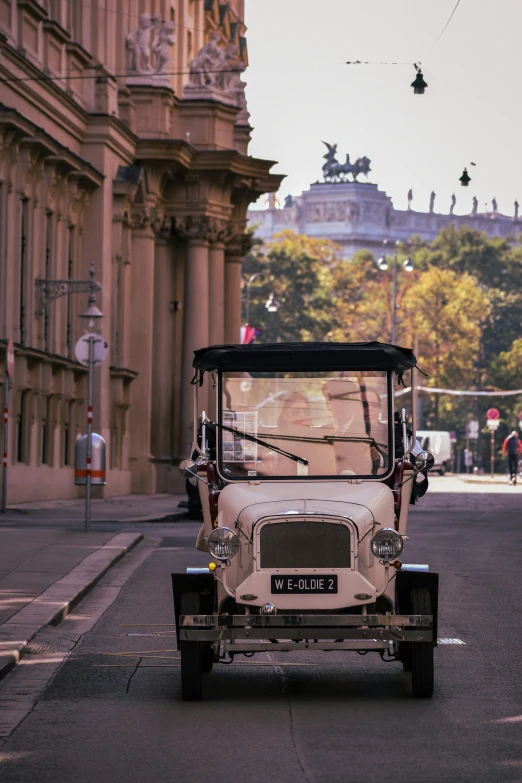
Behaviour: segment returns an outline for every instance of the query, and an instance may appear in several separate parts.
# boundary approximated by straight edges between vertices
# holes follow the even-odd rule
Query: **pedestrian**
[[[509,436],[504,441],[502,449],[502,453],[505,458],[506,454],[508,458],[508,465],[510,477],[509,484],[516,484],[518,465],[518,458],[522,451],[522,444],[520,441],[517,431],[513,430]]]

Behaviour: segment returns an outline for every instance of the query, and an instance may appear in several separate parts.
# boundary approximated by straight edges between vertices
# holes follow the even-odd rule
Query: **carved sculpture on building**
[[[166,73],[168,65],[170,61],[170,48],[175,42],[176,38],[174,34],[174,23],[169,21],[164,23],[156,30],[154,40],[152,46],[152,50],[156,55],[156,60],[153,73],[160,74]]]
[[[435,191],[432,191],[430,195],[429,210],[430,214],[434,212],[434,207],[436,195]]]
[[[134,77],[167,76],[167,66],[170,61],[170,47],[175,43],[174,28],[173,22],[162,22],[160,17],[144,13],[139,16],[139,26],[126,36],[127,61],[127,76]],[[151,61],[154,54],[154,63]],[[151,39],[153,34],[152,44]]]
[[[337,159],[337,144],[330,145],[326,142],[322,142],[327,147],[328,153],[323,156],[326,161],[322,168],[324,178],[326,182],[340,182],[347,181],[348,174],[351,174],[355,183],[359,174],[365,174],[367,179],[368,174],[371,170],[370,166],[371,160],[366,157],[358,158],[352,165],[349,154],[346,155],[346,160],[344,164],[339,163]]]
[[[495,197],[493,197],[492,202],[492,210],[494,215],[496,215],[498,212],[498,205]]]
[[[189,68],[190,73],[189,84],[184,87],[184,97],[198,99],[213,99],[240,108],[240,113],[237,120],[238,124],[248,124],[249,115],[245,95],[245,83],[241,78],[241,74],[245,69],[245,65],[240,58],[238,47],[234,44],[230,44],[226,49],[220,46],[221,37],[220,33],[213,33],[210,39],[202,48],[190,63]]]
[[[473,198],[472,205],[473,203],[472,210],[472,215],[477,215],[478,207],[478,200],[476,196],[474,196]]]
[[[519,203],[517,199],[514,202],[514,219],[517,220],[518,220],[519,210]]]

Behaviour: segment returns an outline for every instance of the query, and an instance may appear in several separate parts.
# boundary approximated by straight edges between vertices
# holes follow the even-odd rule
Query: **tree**
[[[249,318],[251,325],[262,330],[257,342],[296,341],[322,341],[331,330],[334,308],[331,294],[333,282],[331,269],[341,258],[341,249],[333,242],[315,239],[289,231],[283,231],[270,243],[267,255],[252,253],[244,260],[243,277],[246,283],[252,275],[259,274],[250,284],[249,299]],[[279,305],[277,312],[270,313],[265,305],[271,293]]]

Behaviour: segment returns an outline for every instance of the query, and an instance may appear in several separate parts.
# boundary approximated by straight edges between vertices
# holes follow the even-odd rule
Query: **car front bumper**
[[[266,615],[225,615],[185,615],[180,617],[180,641],[224,642],[227,649],[239,652],[284,649],[296,649],[296,643],[300,641],[299,648],[330,650],[338,649],[357,650],[391,650],[397,645],[404,642],[422,642],[435,643],[432,615],[316,615],[294,614]]]

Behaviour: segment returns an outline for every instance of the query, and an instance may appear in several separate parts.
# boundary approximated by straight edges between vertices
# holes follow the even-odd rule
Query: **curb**
[[[91,518],[91,524],[93,527],[98,524],[119,524],[123,525],[127,524],[152,523],[172,523],[188,521],[187,510],[179,512],[170,512],[160,515],[137,516],[135,517],[96,519]],[[23,510],[19,511],[17,510],[9,509],[6,515],[0,514],[0,525],[7,525],[16,523],[21,521],[19,517],[10,517],[9,514],[25,514],[23,521],[25,526],[28,523],[38,524],[42,520],[32,519],[29,516],[30,512]],[[82,524],[83,518],[77,518],[59,517],[56,521],[57,524],[63,523],[68,524]],[[46,519],[45,522],[51,521]]]
[[[142,540],[142,534],[123,533],[115,536],[103,546],[88,556],[67,574],[48,587],[43,593],[21,609],[0,626],[0,681],[18,663],[31,639],[47,625],[58,625],[112,567]]]

